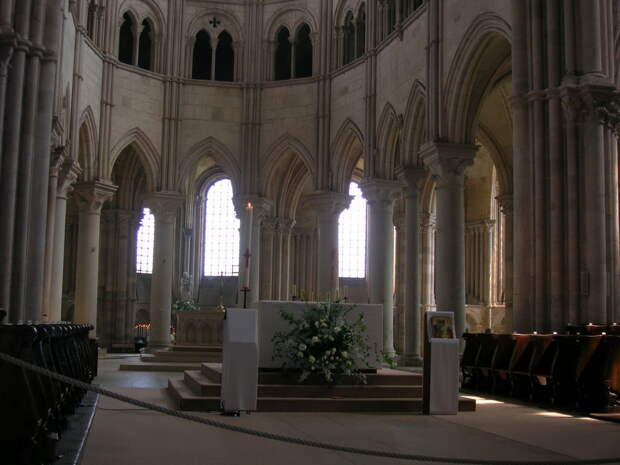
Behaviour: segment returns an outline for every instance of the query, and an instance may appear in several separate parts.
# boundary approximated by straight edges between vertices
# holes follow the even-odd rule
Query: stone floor
[[[200,414],[212,419],[272,432],[350,446],[424,455],[474,459],[559,461],[620,456],[620,424],[519,405],[491,399],[478,398],[477,411],[456,416],[427,416],[403,414],[307,413],[257,413],[236,418],[223,417],[215,414]],[[137,464],[166,465],[220,464],[225,465],[264,465],[377,464],[414,463],[319,450],[260,439],[193,423],[137,408],[108,398],[100,397],[97,410],[83,456],[82,465],[133,465]],[[99,376],[95,382],[133,397],[163,405],[171,405],[164,389],[169,377],[182,377],[182,373],[118,372],[118,366],[124,358],[109,356],[100,361]]]

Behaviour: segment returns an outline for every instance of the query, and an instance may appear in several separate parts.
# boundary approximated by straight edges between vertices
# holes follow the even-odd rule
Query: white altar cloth
[[[259,359],[259,367],[264,368],[281,368],[282,361],[272,359],[274,345],[272,341],[273,336],[276,332],[289,330],[290,326],[280,315],[281,310],[301,316],[304,309],[318,305],[316,302],[274,301],[261,301],[256,304],[258,308]],[[350,313],[349,317],[352,321],[358,317],[359,313],[363,313],[366,327],[367,342],[371,352],[367,361],[370,368],[380,368],[383,358],[381,354],[383,346],[383,306],[370,304],[355,304],[355,309]]]
[[[257,407],[258,359],[257,313],[255,309],[227,309],[224,325],[221,398],[224,411],[255,411]]]
[[[430,341],[431,350],[430,383],[430,415],[454,415],[458,413],[459,384],[459,339],[447,339],[431,338]]]

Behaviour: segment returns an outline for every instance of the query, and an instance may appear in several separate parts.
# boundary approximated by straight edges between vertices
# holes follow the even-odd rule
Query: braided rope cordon
[[[340,452],[362,455],[413,461],[444,463],[453,463],[477,465],[589,465],[620,463],[620,457],[616,458],[576,460],[544,461],[522,461],[500,460],[470,459],[419,455],[350,447],[292,437],[280,434],[265,432],[221,422],[142,401],[125,396],[94,385],[89,384],[40,367],[0,352],[0,359],[18,366],[49,377],[53,379],[127,403],[179,418],[206,425],[234,432],[292,444]]]

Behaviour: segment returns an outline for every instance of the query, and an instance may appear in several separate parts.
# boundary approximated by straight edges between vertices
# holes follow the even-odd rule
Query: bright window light
[[[239,233],[240,221],[236,218],[234,206],[232,201],[233,193],[231,181],[227,179],[223,179],[213,184],[208,190],[206,204],[204,255],[204,276],[238,276],[239,258]]]
[[[356,278],[364,278],[366,270],[366,200],[362,197],[362,193],[357,183],[351,181],[349,191],[349,195],[354,196],[348,209],[342,212],[339,219],[339,277]]]
[[[136,269],[137,273],[148,274],[152,274],[153,264],[154,235],[155,225],[155,219],[149,208],[143,208],[143,215],[137,235],[136,260]]]

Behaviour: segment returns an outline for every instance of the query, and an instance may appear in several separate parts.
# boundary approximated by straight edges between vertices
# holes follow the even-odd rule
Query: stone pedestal
[[[224,316],[224,312],[212,311],[181,311],[176,314],[177,323],[176,330],[176,345],[207,346],[222,345],[222,332]]]
[[[145,204],[151,211],[155,218],[155,229],[154,252],[150,307],[151,325],[149,348],[165,347],[170,345],[171,308],[172,304],[172,285],[175,243],[175,224],[177,212],[183,201],[183,197],[177,193],[167,191],[150,194],[145,200]]]
[[[422,341],[421,334],[421,324],[422,314],[420,305],[421,301],[421,278],[420,274],[421,270],[420,255],[421,248],[420,239],[420,192],[424,181],[429,174],[426,170],[419,168],[405,168],[398,173],[398,177],[405,186],[405,277],[404,281],[405,295],[404,303],[405,309],[405,342],[402,362],[407,365],[418,365],[422,363],[421,352]]]
[[[98,277],[99,270],[100,224],[100,216],[103,203],[111,198],[117,189],[114,185],[104,182],[97,181],[75,185],[75,197],[79,210],[78,254],[76,272],[75,311],[74,322],[82,324],[90,324],[95,327],[92,336],[96,338]],[[62,208],[57,208],[57,213],[61,213]]]
[[[456,332],[460,338],[466,327],[465,309],[464,220],[464,169],[472,164],[477,150],[477,146],[445,143],[429,143],[421,151],[421,156],[424,163],[430,170],[436,181],[436,232],[435,297],[438,311],[454,312]]]
[[[368,227],[367,246],[368,268],[367,278],[370,304],[383,304],[383,328],[384,332],[383,349],[386,354],[394,355],[393,313],[394,299],[394,278],[393,274],[394,260],[394,239],[393,204],[402,189],[402,185],[397,182],[380,179],[368,179],[361,183],[360,187],[367,201],[368,209]]]
[[[318,221],[317,295],[322,298],[326,297],[328,293],[333,293],[338,287],[338,226],[339,216],[342,211],[347,208],[351,200],[351,196],[342,193],[323,191],[325,192],[316,192],[306,197],[307,205],[317,212]]]

